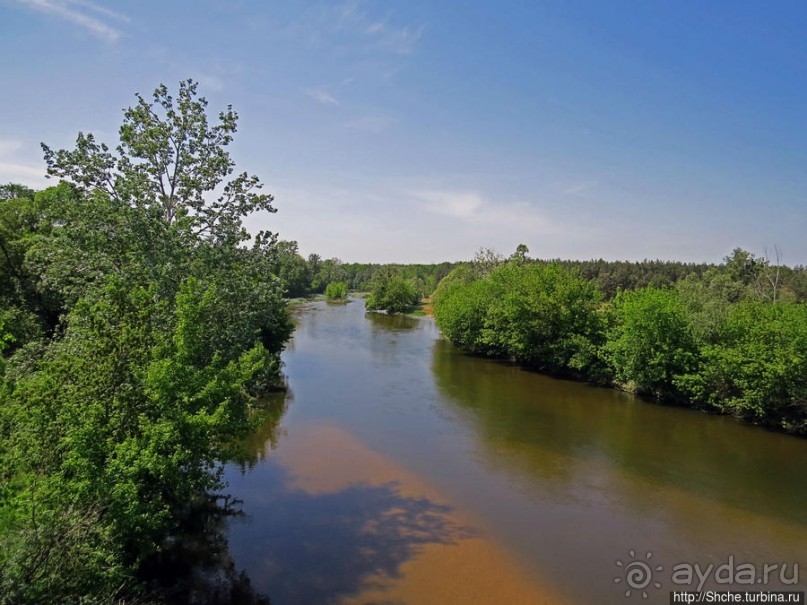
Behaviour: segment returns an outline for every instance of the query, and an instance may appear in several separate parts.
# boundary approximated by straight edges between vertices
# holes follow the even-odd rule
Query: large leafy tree
[[[195,83],[181,82],[176,100],[160,85],[149,102],[139,95],[135,106],[125,111],[115,152],[89,134],[79,134],[75,149],[54,151],[43,144],[49,173],[64,180],[59,185],[32,197],[14,190],[15,204],[0,201],[0,238],[13,245],[0,277],[60,301],[60,323],[50,339],[20,349],[4,363],[0,413],[0,459],[3,479],[0,500],[0,590],[16,601],[46,601],[125,596],[134,574],[167,547],[193,502],[220,484],[214,469],[233,437],[247,430],[251,395],[278,382],[281,349],[291,330],[279,280],[272,276],[276,239],[270,233],[259,233],[251,247],[243,245],[250,237],[241,223],[244,216],[256,210],[274,211],[271,196],[261,193],[258,177],[236,172],[228,151],[238,118],[229,106],[212,126]],[[20,338],[8,330],[7,315],[0,315],[0,336],[8,353]],[[31,227],[24,244],[9,235],[13,220]],[[25,296],[16,296],[21,309],[38,311]]]
[[[54,150],[43,144],[49,174],[71,181],[83,192],[103,192],[119,203],[144,209],[152,217],[161,218],[165,228],[175,226],[199,238],[243,240],[249,238],[240,221],[245,215],[258,210],[274,212],[272,195],[260,193],[261,183],[257,177],[244,172],[234,176],[235,164],[227,149],[236,131],[238,117],[231,106],[218,114],[218,123],[210,125],[206,114],[207,100],[197,95],[197,83],[189,80],[180,83],[176,100],[163,84],[154,91],[151,103],[138,94],[136,106],[125,110],[120,133],[120,142],[113,153],[105,143],[98,143],[92,134],[79,133],[74,150]],[[222,191],[212,199],[206,195],[220,187]]]

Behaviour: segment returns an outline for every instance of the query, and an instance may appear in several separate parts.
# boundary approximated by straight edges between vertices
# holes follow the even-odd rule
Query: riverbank
[[[579,378],[599,384],[614,385],[649,398],[738,417],[750,423],[798,435],[807,435],[807,304],[759,299],[740,282],[733,283],[729,277],[715,272],[702,280],[695,276],[679,283],[674,290],[650,286],[620,293],[612,300],[604,303],[598,287],[575,272],[557,264],[511,260],[481,276],[460,274],[454,279],[451,274],[441,283],[434,306],[436,321],[447,338],[466,351],[488,357],[510,359],[526,367],[556,375]]]

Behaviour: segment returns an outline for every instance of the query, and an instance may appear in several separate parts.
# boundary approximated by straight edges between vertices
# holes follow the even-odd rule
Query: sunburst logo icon
[[[648,598],[648,594],[646,590],[651,585],[657,589],[661,588],[661,583],[653,580],[653,573],[663,571],[663,565],[656,565],[654,568],[651,561],[652,557],[652,553],[648,551],[643,559],[637,558],[635,549],[629,551],[630,559],[626,563],[621,560],[616,560],[616,566],[622,570],[622,575],[614,578],[614,582],[618,584],[624,581],[627,588],[625,596],[630,597],[634,591],[641,594],[644,599]]]

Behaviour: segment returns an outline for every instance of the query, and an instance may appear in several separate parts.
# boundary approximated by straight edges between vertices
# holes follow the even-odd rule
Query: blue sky
[[[759,253],[778,244],[788,265],[807,262],[807,2],[583,1],[316,2],[43,0],[0,0],[0,180],[45,185],[39,141],[55,147],[70,147],[79,129],[115,143],[123,108],[158,85],[194,77],[214,110],[232,103],[242,118],[232,153],[239,166],[259,175],[276,198],[277,214],[249,218],[250,229],[267,228],[299,242],[301,250],[350,261],[424,262],[468,259],[481,245],[508,253],[524,242],[536,257],[719,260],[737,245]]]

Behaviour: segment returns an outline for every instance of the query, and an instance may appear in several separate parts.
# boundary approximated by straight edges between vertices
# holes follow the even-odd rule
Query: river
[[[747,426],[732,419],[644,402],[625,393],[547,377],[500,362],[467,356],[442,339],[432,319],[366,314],[361,300],[344,305],[305,304],[296,311],[297,328],[284,356],[289,387],[280,424],[253,435],[247,460],[225,466],[229,494],[243,501],[244,516],[229,520],[226,534],[235,564],[274,605],[338,603],[668,603],[671,590],[695,590],[700,572],[707,588],[804,590],[807,582],[807,441]]]

